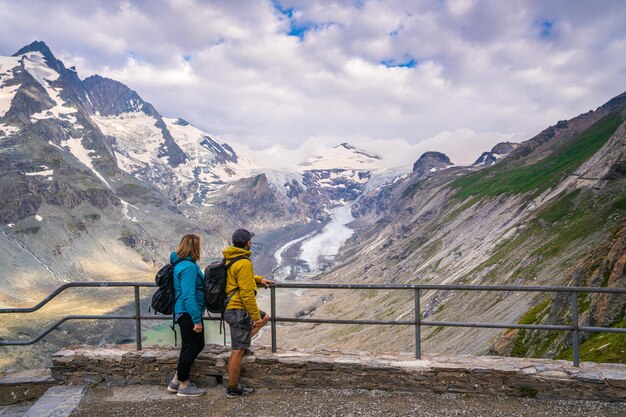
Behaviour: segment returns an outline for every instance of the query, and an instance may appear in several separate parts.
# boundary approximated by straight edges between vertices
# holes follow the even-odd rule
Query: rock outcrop
[[[517,143],[506,142],[502,142],[495,145],[491,150],[492,151],[482,153],[480,157],[471,165],[474,166],[487,166],[492,165],[502,158],[506,156],[510,153],[517,147]]]
[[[413,173],[418,178],[433,175],[435,172],[443,170],[453,165],[448,156],[442,153],[432,151],[430,152],[426,152],[420,156],[420,158],[413,164]]]

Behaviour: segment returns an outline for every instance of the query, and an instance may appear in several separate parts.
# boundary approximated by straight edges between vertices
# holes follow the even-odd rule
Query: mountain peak
[[[38,52],[42,54],[47,65],[55,70],[60,73],[61,73],[65,70],[65,66],[61,61],[56,58],[50,49],[45,42],[35,40],[30,44],[25,46],[18,51],[12,56],[16,56],[15,57],[26,54],[32,52]]]
[[[41,52],[44,57],[48,57],[55,58],[51,51],[45,42],[35,40],[30,44],[22,48],[12,56],[18,56],[30,52]]]
[[[505,142],[501,142],[497,144],[492,148],[490,152],[494,154],[503,155],[508,155],[512,150],[516,148],[518,144],[511,142],[507,141]]]
[[[90,96],[94,106],[94,110],[103,116],[119,115],[123,113],[140,111],[150,115],[158,116],[158,114],[151,104],[147,103],[139,96],[137,92],[120,82],[112,79],[100,76],[96,74],[86,78],[83,82],[84,87]]]
[[[353,150],[356,149],[355,147],[351,145],[346,142],[345,142],[333,147],[336,148],[344,148],[349,150]]]
[[[455,165],[450,160],[448,156],[443,153],[434,151],[429,151],[422,154],[418,160],[413,164],[413,172],[419,177],[430,175],[435,172],[448,168],[450,166]]]
[[[506,142],[501,142],[497,144],[488,152],[483,152],[479,157],[471,166],[487,166],[495,164],[499,160],[506,156],[518,146],[518,143]]]
[[[338,169],[343,170],[347,169],[366,170],[379,169],[381,157],[369,154],[345,142],[336,146],[308,159],[300,165],[302,170],[321,170]]]

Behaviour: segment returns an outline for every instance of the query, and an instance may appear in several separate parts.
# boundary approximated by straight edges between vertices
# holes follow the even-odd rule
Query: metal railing
[[[587,293],[626,294],[626,288],[582,287],[538,286],[516,286],[496,285],[490,286],[417,284],[393,285],[343,284],[307,283],[281,283],[270,286],[271,330],[272,352],[277,352],[277,323],[357,324],[415,326],[415,359],[421,359],[421,326],[430,326],[499,329],[517,329],[559,331],[571,331],[572,342],[573,364],[578,367],[580,360],[579,356],[580,332],[602,332],[626,334],[626,328],[596,327],[579,325],[578,302],[578,294]],[[420,302],[421,292],[429,290],[462,291],[570,293],[570,305],[572,321],[571,325],[549,325],[472,322],[451,322],[422,320]],[[322,319],[290,317],[279,317],[276,313],[276,288],[307,289],[377,290],[413,290],[415,303],[413,320],[376,320]],[[142,350],[141,320],[169,320],[172,316],[156,315],[141,315],[139,287],[156,287],[154,283],[136,282],[87,282],[85,283],[71,283],[61,286],[33,307],[21,308],[1,308],[0,313],[28,313],[37,311],[66,289],[77,287],[134,287],[134,315],[73,315],[64,317],[53,324],[32,340],[0,341],[0,346],[17,346],[34,344],[65,322],[71,320],[135,320],[137,350]],[[220,317],[205,317],[204,320],[220,320]]]

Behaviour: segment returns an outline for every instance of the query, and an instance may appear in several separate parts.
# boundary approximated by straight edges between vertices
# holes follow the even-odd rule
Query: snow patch
[[[43,217],[39,215],[37,215],[36,214],[35,219],[40,222],[43,220]]]
[[[8,125],[6,124],[0,123],[0,131],[4,132],[5,137],[6,136],[10,136],[19,132],[21,129],[17,127]],[[0,134],[0,138],[2,137]]]
[[[49,139],[48,144],[51,144],[49,145],[53,146],[61,150],[62,151],[67,151],[58,145],[54,143],[50,140]]]
[[[139,211],[139,209],[135,206],[131,204],[120,198],[121,199],[119,199],[123,206],[123,212],[126,218],[133,222],[139,222],[139,221],[135,216],[131,217],[129,213],[129,207],[131,207]]]
[[[16,67],[19,66],[20,57],[16,57],[0,56],[0,76],[6,74],[10,74],[10,70],[11,70]]]
[[[2,63],[0,60],[0,117],[2,117],[9,111],[13,99],[20,86],[20,85],[3,86],[5,81],[12,78],[12,74],[10,71],[2,72],[3,68],[4,68]]]
[[[104,177],[94,168],[92,157],[89,155],[95,151],[89,150],[85,148],[82,144],[82,137],[78,138],[72,138],[61,142],[61,146],[68,147],[70,152],[82,163],[86,166],[111,190],[111,187]]]
[[[116,156],[119,156],[118,161],[121,169],[129,173],[133,173],[140,169],[153,164],[158,161],[158,153],[160,145],[165,141],[161,129],[156,126],[157,119],[142,112],[135,112],[131,113],[124,113],[118,116],[105,116],[95,115],[91,117],[105,135],[116,137]]]
[[[45,88],[47,87],[47,81],[54,81],[58,79],[60,74],[48,66],[42,53],[38,51],[26,52],[22,57],[25,69],[32,75],[35,80]]]
[[[66,102],[59,96],[63,89],[50,86],[50,82],[59,79],[59,73],[46,65],[43,55],[39,52],[33,52],[22,55],[25,68],[45,90],[49,97],[55,102],[55,106],[49,109],[44,110],[31,116],[31,121],[34,122],[45,119],[52,118],[67,119],[70,123],[75,124],[77,120],[73,113],[77,112],[76,108],[66,106]],[[76,127],[83,128],[80,125]]]
[[[54,170],[50,169],[47,168],[49,167],[43,166],[39,167],[44,169],[41,171],[29,172],[25,172],[25,175],[30,176],[52,176]]]
[[[16,225],[14,223],[10,223],[6,225],[7,227],[12,228]]]
[[[13,69],[19,66],[20,57],[8,57],[0,56],[0,118],[4,116],[10,109],[14,97],[20,86],[21,85],[13,85],[9,86],[3,84],[8,80],[13,79]],[[4,130],[6,135],[11,127],[6,127],[0,123],[0,129]]]
[[[293,184],[294,179],[299,186],[302,186],[303,180],[302,174],[287,170],[281,169],[273,170],[264,171],[267,179],[270,186],[275,192],[280,192],[286,199],[287,189],[284,184]]]
[[[233,153],[216,142],[205,132],[190,124],[182,125],[178,123],[178,119],[170,118],[163,118],[167,128],[176,142],[189,158],[185,163],[178,166],[175,171],[181,181],[198,181],[209,184],[214,183],[234,181],[250,177],[256,167],[251,161],[238,156],[236,163],[229,161],[223,163],[217,162],[217,155],[221,154],[231,157]],[[207,148],[201,144],[205,140],[210,141],[212,149]]]

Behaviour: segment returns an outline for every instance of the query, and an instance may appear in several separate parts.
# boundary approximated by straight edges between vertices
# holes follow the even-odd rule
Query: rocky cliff
[[[567,273],[567,285],[579,287],[626,287],[626,216],[608,239],[593,250]],[[543,357],[572,359],[571,338],[569,332],[554,333],[549,335],[538,331],[517,330],[505,332],[495,342],[492,349],[495,354],[528,357]],[[626,297],[615,294],[578,294],[579,325],[597,327],[626,327]],[[618,334],[605,334],[581,332],[580,360],[593,361],[623,362],[626,357],[626,336]],[[571,324],[571,300],[569,294],[551,294],[542,299],[522,316],[518,322],[528,324]],[[626,198],[613,203],[625,208]]]

